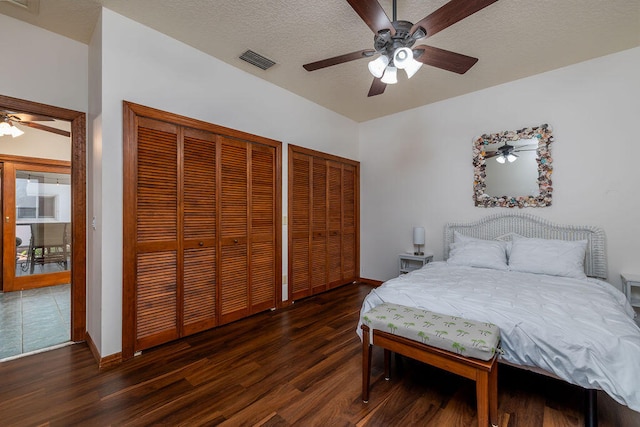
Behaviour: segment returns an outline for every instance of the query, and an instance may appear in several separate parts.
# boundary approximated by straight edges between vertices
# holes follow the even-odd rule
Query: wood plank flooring
[[[79,344],[0,364],[0,425],[5,426],[104,426],[113,425],[136,426],[157,425],[180,426],[218,425],[225,426],[471,426],[476,424],[474,383],[404,358],[394,361],[391,381],[382,379],[382,351],[375,348],[370,402],[365,405],[361,400],[361,344],[355,332],[361,301],[371,288],[367,285],[349,285],[294,304],[282,311],[268,312],[150,350],[120,366],[100,372],[86,344]],[[503,366],[499,377],[499,414],[501,427],[548,426],[582,426],[583,390],[562,382]],[[627,410],[600,392],[599,397],[600,427],[637,426],[640,414]]]

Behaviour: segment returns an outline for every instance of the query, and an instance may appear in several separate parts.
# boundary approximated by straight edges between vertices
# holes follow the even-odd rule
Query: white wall
[[[8,96],[81,111],[86,111],[87,93],[86,81],[87,77],[87,46],[9,17],[5,15],[0,15],[0,50],[4,58],[16,58],[11,60],[3,59],[0,68],[0,94]],[[18,125],[26,133],[18,138],[2,136],[0,150],[3,154],[65,160],[71,160],[70,138],[59,135]],[[66,127],[53,123],[53,127]]]
[[[640,145],[636,128],[640,115],[640,47],[575,65],[360,124],[361,198],[361,276],[385,281],[397,274],[397,254],[412,249],[412,225],[423,225],[427,231],[427,247],[440,260],[443,255],[443,226],[448,221],[468,221],[498,212],[499,208],[475,208],[472,199],[472,139],[478,135],[548,123],[554,128],[555,141],[551,151],[554,163],[553,184],[553,206],[546,208],[528,208],[527,212],[561,223],[602,226],[606,231],[609,261],[609,281],[620,288],[620,271],[637,271],[640,267],[640,166]]]
[[[3,57],[0,69],[0,94],[79,111],[87,111],[87,46],[77,42],[4,15],[0,15],[0,47]],[[9,60],[4,58],[15,58],[15,60]]]
[[[91,108],[96,97],[101,98],[95,107],[100,123],[93,138],[100,140],[101,147],[94,148],[93,182],[90,191],[94,200],[93,214],[98,228],[94,233],[101,233],[99,249],[103,255],[89,257],[89,269],[94,272],[91,287],[100,290],[100,313],[89,314],[101,318],[89,324],[102,325],[98,347],[103,356],[121,351],[122,289],[122,173],[122,101],[125,100],[278,140],[283,141],[283,216],[287,211],[286,179],[287,175],[287,143],[295,144],[354,159],[358,157],[358,127],[356,123],[207,55],[107,9],[103,9],[99,33],[91,44],[92,68],[100,61],[101,86],[91,84]],[[283,275],[287,270],[287,254],[285,246],[283,252]],[[283,225],[283,247],[287,243],[287,228]],[[89,330],[95,341],[94,331]]]

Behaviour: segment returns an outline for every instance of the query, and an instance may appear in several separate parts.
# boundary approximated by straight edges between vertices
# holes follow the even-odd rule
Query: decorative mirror
[[[474,195],[475,207],[542,207],[551,205],[553,188],[551,179],[552,169],[552,160],[550,152],[550,145],[553,141],[552,128],[546,124],[537,127],[482,135],[473,142],[474,186]]]

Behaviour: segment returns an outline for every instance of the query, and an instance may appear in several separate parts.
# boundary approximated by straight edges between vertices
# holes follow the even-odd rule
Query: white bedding
[[[384,302],[406,305],[470,319],[492,322],[500,327],[504,360],[518,364],[539,367],[569,382],[584,387],[604,390],[617,401],[636,411],[640,411],[640,329],[633,320],[633,310],[622,293],[607,283],[596,279],[582,279],[450,265],[445,262],[429,263],[423,268],[390,280],[370,292],[363,302],[361,314]],[[360,321],[356,332],[362,336]]]

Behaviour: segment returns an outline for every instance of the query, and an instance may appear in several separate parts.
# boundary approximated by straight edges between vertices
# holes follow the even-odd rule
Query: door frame
[[[86,113],[6,96],[0,94],[0,108],[33,114],[48,116],[57,119],[71,122],[71,218],[72,224],[71,237],[72,241],[71,254],[72,263],[71,280],[71,340],[77,342],[86,340],[86,213],[87,209],[86,190]],[[14,161],[16,156],[4,156]]]
[[[24,158],[23,162],[18,158],[14,161],[10,161],[7,156],[1,156],[0,159],[3,163],[2,178],[2,196],[3,204],[2,209],[5,220],[3,224],[3,266],[15,265],[16,259],[15,246],[11,243],[15,242],[17,221],[16,212],[16,171],[21,170],[37,172],[53,172],[70,174],[70,162],[66,161]],[[31,289],[58,284],[70,283],[71,271],[62,271],[39,274],[33,274],[16,277],[15,269],[6,268],[2,273],[2,291],[14,291]]]

